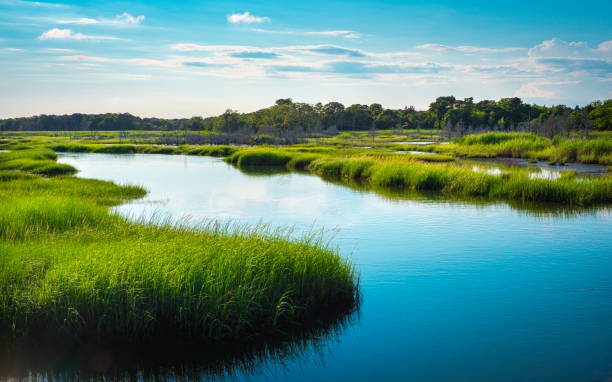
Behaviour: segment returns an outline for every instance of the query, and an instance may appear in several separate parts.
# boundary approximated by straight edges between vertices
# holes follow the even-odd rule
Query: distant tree
[[[609,99],[602,103],[603,102],[598,101],[591,104],[592,110],[589,114],[591,119],[593,123],[594,128],[598,130],[612,130],[612,99]]]

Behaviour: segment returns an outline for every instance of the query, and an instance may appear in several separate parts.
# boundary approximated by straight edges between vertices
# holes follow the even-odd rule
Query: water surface
[[[363,301],[358,319],[317,352],[304,352],[280,362],[266,362],[248,371],[238,371],[237,380],[340,381],[605,381],[612,377],[612,213],[607,208],[567,214],[537,213],[515,209],[503,203],[470,203],[390,198],[329,183],[315,176],[293,173],[259,175],[247,174],[215,158],[154,155],[64,154],[59,159],[80,169],[79,176],[143,185],[150,191],[146,198],[118,207],[119,212],[136,216],[162,212],[178,217],[230,219],[245,223],[268,222],[275,226],[295,225],[298,231],[322,227],[339,230],[334,240],[342,255],[351,258],[360,272]]]

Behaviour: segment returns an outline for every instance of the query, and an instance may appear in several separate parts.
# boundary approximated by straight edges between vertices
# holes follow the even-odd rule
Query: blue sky
[[[296,2],[260,1],[241,2],[171,1],[71,1],[51,2],[0,0],[0,117],[74,113],[129,112],[140,116],[181,117],[218,114],[229,108],[247,112],[271,105],[276,99],[288,97],[304,102],[381,103],[387,107],[415,106],[423,109],[438,96],[448,95],[479,100],[515,96],[540,104],[582,104],[612,97],[612,10],[611,2],[563,2],[559,1],[503,2],[475,1],[450,2],[350,1],[341,2],[319,1]]]

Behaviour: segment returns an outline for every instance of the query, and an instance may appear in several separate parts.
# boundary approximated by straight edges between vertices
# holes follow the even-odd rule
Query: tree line
[[[110,131],[147,130],[170,131],[177,130],[246,135],[295,136],[311,136],[324,133],[329,135],[338,131],[404,129],[424,130],[437,129],[443,130],[450,135],[459,136],[470,132],[487,130],[502,131],[532,131],[548,137],[573,131],[612,130],[612,99],[593,102],[583,107],[577,106],[573,108],[564,105],[546,106],[525,103],[518,97],[474,102],[473,98],[457,99],[453,96],[438,97],[426,110],[417,110],[412,106],[399,109],[388,109],[377,103],[368,105],[356,104],[346,107],[338,102],[312,104],[295,102],[290,98],[277,100],[273,106],[248,113],[242,113],[229,109],[220,115],[206,118],[198,117],[181,119],[142,118],[126,113],[47,115],[0,120],[0,131]]]

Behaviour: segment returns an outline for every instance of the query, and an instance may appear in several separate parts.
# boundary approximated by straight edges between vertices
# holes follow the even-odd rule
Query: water
[[[469,161],[504,165],[511,167],[527,169],[532,169],[546,171],[550,173],[560,173],[563,171],[573,171],[577,174],[585,174],[601,176],[607,173],[607,166],[595,164],[571,163],[567,163],[562,165],[554,164],[550,164],[544,161],[532,162],[522,158],[470,158]]]
[[[534,213],[501,204],[480,204],[421,199],[392,199],[326,182],[315,176],[293,173],[262,175],[246,174],[214,158],[154,155],[62,154],[60,161],[78,167],[80,176],[144,185],[150,192],[146,198],[118,207],[119,212],[139,215],[160,211],[181,217],[232,219],[253,224],[262,219],[274,225],[291,225],[307,230],[311,227],[339,228],[334,244],[359,267],[363,299],[358,319],[319,352],[307,352],[279,363],[267,361],[250,371],[238,371],[237,380],[340,381],[603,381],[612,378],[612,215],[610,209],[597,209],[574,214]]]

